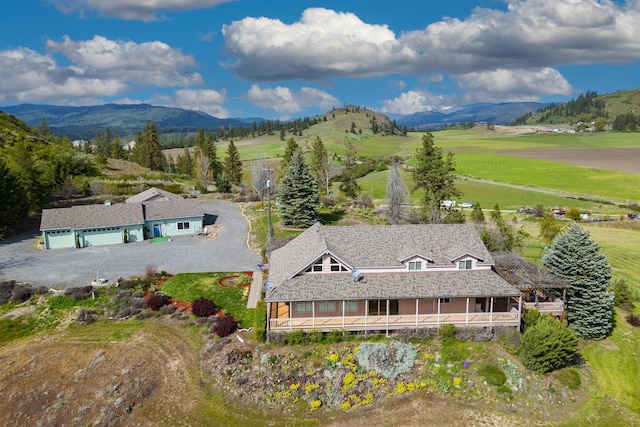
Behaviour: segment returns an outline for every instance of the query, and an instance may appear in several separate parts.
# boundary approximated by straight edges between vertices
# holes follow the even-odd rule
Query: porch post
[[[296,303],[292,302],[289,302],[289,306],[288,304],[289,310],[289,328],[291,331],[292,327],[292,305]]]
[[[465,320],[465,324],[468,324],[469,320],[469,297],[467,297],[466,300],[466,307]]]
[[[266,334],[267,340],[269,335],[268,333],[270,329],[270,313],[272,305],[272,303],[268,302],[270,303],[267,303],[266,322]]]
[[[493,317],[493,312],[494,298],[492,295],[490,303],[490,325],[492,325]]]
[[[440,323],[440,298],[438,298],[437,301],[438,301],[437,312],[437,324],[439,327]]]
[[[386,303],[386,320],[387,334],[388,336],[389,320],[389,316],[390,302],[387,298]]]
[[[522,295],[519,296],[518,311],[518,316],[517,321],[518,319],[518,324],[520,325],[521,314],[522,306]]]
[[[312,326],[315,330],[315,309],[316,303],[314,300],[312,303]]]
[[[367,324],[368,318],[367,320],[368,310],[368,300],[365,300],[364,309],[365,331],[367,330]]]
[[[345,310],[346,302],[344,299],[342,302],[342,326],[343,330],[345,326]]]
[[[419,301],[416,297],[416,318],[415,322],[416,324],[416,328],[418,325],[418,313],[419,305]]]

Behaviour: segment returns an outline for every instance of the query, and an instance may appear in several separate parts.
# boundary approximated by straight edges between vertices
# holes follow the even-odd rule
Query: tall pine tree
[[[313,225],[319,218],[318,213],[319,197],[317,184],[308,167],[300,150],[294,153],[289,167],[281,184],[278,198],[280,205],[279,215],[284,225],[287,226],[304,228]]]
[[[231,184],[236,185],[240,185],[242,181],[242,164],[239,153],[233,141],[230,141],[227,149],[224,167],[224,172],[227,178]]]
[[[453,171],[455,170],[453,158],[453,154],[450,151],[444,159],[440,148],[434,145],[433,134],[427,133],[422,138],[422,147],[416,152],[417,164],[413,170],[413,178],[414,184],[413,191],[420,189],[424,191],[422,203],[424,221],[437,223],[441,222],[440,209],[443,201],[456,197],[460,195],[454,184],[454,178]]]
[[[600,245],[589,238],[589,234],[575,223],[565,232],[556,237],[552,245],[542,259],[543,265],[555,275],[568,281],[569,285],[565,303],[565,307],[569,324],[578,336],[587,339],[604,339],[612,330],[613,293],[607,291],[611,278],[611,268],[604,254],[599,253]]]
[[[160,131],[156,123],[152,121],[147,121],[144,126],[142,132],[137,134],[135,145],[131,151],[130,160],[142,166],[150,168],[152,170],[165,170],[166,166],[166,159],[162,150],[163,148],[160,139]]]

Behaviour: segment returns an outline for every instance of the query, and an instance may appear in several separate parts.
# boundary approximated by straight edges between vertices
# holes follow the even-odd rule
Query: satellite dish
[[[272,282],[268,281],[267,281],[265,282],[264,283],[264,287],[266,290],[270,290],[274,287],[273,286]]]
[[[360,272],[356,269],[353,269],[352,271],[352,275],[354,278],[360,276]]]

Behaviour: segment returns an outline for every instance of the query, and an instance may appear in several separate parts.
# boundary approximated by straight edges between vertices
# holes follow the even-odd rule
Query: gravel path
[[[151,243],[147,241],[73,249],[39,250],[35,248],[39,234],[37,230],[0,242],[0,280],[14,279],[21,282],[61,289],[69,287],[89,285],[96,276],[108,279],[111,284],[121,277],[125,278],[143,274],[147,265],[154,265],[157,271],[164,270],[173,274],[181,272],[242,271],[253,271],[261,261],[260,255],[249,249],[246,243],[249,223],[235,204],[227,201],[216,200],[201,203],[205,214],[205,226],[219,227],[219,234],[214,238],[205,241],[204,236],[180,236],[164,242]]]

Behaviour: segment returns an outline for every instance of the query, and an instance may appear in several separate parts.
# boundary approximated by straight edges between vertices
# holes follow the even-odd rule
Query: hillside
[[[136,135],[141,129],[146,121],[155,121],[163,133],[182,132],[195,132],[200,128],[213,131],[222,126],[247,126],[252,122],[241,119],[221,119],[202,112],[175,108],[155,106],[147,104],[134,104],[130,105],[110,104],[91,106],[65,106],[22,104],[21,105],[1,107],[4,111],[17,117],[29,125],[38,126],[45,118],[54,134],[67,136],[71,139],[89,139],[95,136],[96,130],[103,130],[108,127],[113,131],[118,131],[121,136]]]
[[[524,125],[549,124],[574,124],[578,122],[590,122],[600,117],[606,118],[606,123],[613,125],[614,130],[636,130],[640,117],[640,89],[634,89],[615,92],[615,93],[599,95],[595,92],[588,91],[565,103],[552,104],[540,109],[534,113],[524,115],[514,120],[511,124]],[[625,129],[624,123],[616,128],[616,119],[625,115],[630,115],[636,126],[632,128]]]

